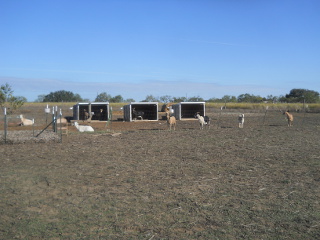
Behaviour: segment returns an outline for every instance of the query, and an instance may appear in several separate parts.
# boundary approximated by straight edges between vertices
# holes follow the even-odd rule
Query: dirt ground
[[[226,110],[222,112],[214,109],[207,109],[212,121],[211,127],[200,131],[197,120],[178,121],[176,131],[168,131],[165,120],[126,122],[116,121],[87,123],[94,127],[95,133],[79,133],[73,126],[69,127],[69,135],[63,135],[62,143],[58,140],[39,143],[27,142],[16,144],[1,144],[0,234],[0,239],[320,239],[320,149],[319,144],[320,113],[294,113],[294,127],[288,127],[283,115],[276,111],[264,112],[248,110]],[[238,129],[237,116],[243,111],[245,115],[244,129]],[[16,127],[10,126],[8,131],[28,130],[32,131],[32,127]],[[38,132],[45,126],[45,118],[42,118],[35,127]],[[115,120],[122,115],[120,111],[113,116]],[[31,115],[32,110],[25,109],[25,115]]]

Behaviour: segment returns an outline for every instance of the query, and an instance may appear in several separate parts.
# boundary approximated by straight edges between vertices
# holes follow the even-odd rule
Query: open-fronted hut
[[[180,102],[180,103],[172,105],[173,113],[172,115],[176,117],[177,120],[182,120],[195,119],[196,112],[197,114],[198,112],[201,116],[205,116],[205,102]]]
[[[128,122],[140,120],[153,121],[157,121],[158,119],[158,102],[132,102],[129,104],[124,106],[123,109],[124,117],[124,121],[130,121]]]
[[[76,120],[82,120],[103,121],[108,121],[109,119],[109,102],[94,102],[92,103],[77,103],[77,104],[73,106],[73,119]]]

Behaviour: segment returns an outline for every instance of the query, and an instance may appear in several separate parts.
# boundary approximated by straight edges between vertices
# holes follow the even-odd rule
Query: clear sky
[[[0,0],[0,84],[8,83],[13,87],[14,95],[24,96],[30,101],[34,101],[39,95],[61,90],[71,91],[93,101],[98,93],[105,92],[113,96],[120,95],[125,99],[132,98],[141,102],[148,94],[157,97],[167,95],[178,97],[188,97],[199,96],[205,99],[227,95],[238,96],[245,93],[263,96],[272,95],[276,96],[288,94],[292,88],[299,88],[320,91],[320,0],[132,0],[27,0]]]

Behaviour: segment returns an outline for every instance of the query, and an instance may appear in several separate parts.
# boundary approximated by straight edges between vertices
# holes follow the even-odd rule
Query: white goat
[[[197,119],[198,118],[200,125],[200,129],[203,129],[204,125],[206,124],[203,116],[199,116],[201,115],[198,113],[196,115]]]
[[[244,114],[240,114],[238,117],[239,128],[243,128],[244,124]]]
[[[33,125],[34,121],[29,119],[24,118],[22,114],[19,116],[21,121],[19,124],[21,126],[29,126]]]
[[[94,130],[91,126],[85,125],[79,125],[78,122],[75,122],[74,125],[78,130],[80,132],[94,132]]]

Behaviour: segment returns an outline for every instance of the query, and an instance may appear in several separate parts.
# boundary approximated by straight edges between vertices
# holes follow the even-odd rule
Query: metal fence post
[[[6,108],[4,108],[4,142],[7,143],[7,117]]]

